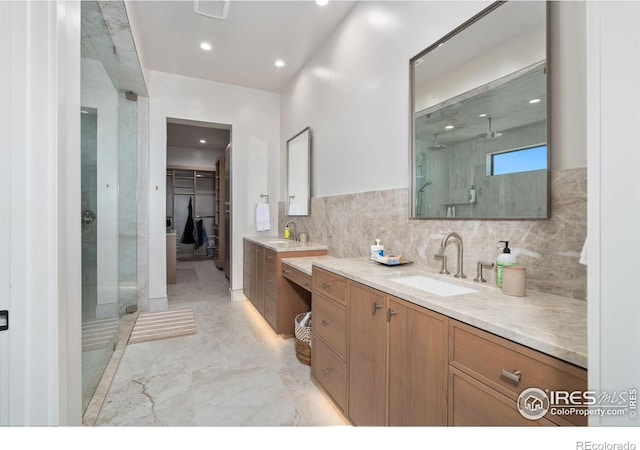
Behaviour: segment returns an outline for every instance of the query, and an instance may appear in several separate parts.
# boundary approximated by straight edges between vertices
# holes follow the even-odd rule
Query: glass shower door
[[[137,304],[137,130],[137,102],[128,99],[119,88],[120,63],[98,4],[90,1],[82,1],[81,118],[82,290],[82,322],[83,328],[82,345],[83,413],[89,404],[115,349],[121,326],[121,319],[130,307],[134,311]]]

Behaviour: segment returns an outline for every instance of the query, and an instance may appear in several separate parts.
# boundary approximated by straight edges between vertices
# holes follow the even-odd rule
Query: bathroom
[[[242,236],[254,234],[253,207],[268,192],[274,224],[270,236],[281,236],[284,223],[294,219],[298,232],[307,231],[310,240],[327,245],[334,257],[366,256],[374,239],[379,238],[388,250],[437,270],[438,262],[432,259],[444,234],[456,230],[464,239],[466,271],[474,277],[477,260],[495,260],[499,254],[498,241],[506,239],[526,270],[531,289],[585,301],[589,290],[589,304],[590,355],[603,354],[603,360],[589,362],[615,368],[615,335],[619,343],[630,320],[617,314],[618,327],[599,315],[591,315],[596,306],[610,310],[637,310],[623,300],[609,300],[602,306],[596,293],[626,282],[619,274],[593,275],[613,266],[619,253],[599,253],[601,248],[615,248],[613,237],[620,230],[625,240],[629,235],[621,219],[624,206],[610,211],[608,206],[599,204],[601,176],[616,177],[607,171],[599,175],[600,155],[592,149],[599,137],[592,134],[601,129],[606,147],[627,148],[627,142],[614,135],[615,124],[607,121],[610,103],[599,104],[592,96],[594,63],[586,56],[603,41],[601,29],[592,22],[597,16],[609,27],[609,16],[598,16],[595,6],[580,2],[551,2],[551,118],[552,149],[550,218],[536,220],[410,220],[409,60],[489,4],[485,2],[359,3],[302,70],[281,93],[252,91],[145,69],[151,93],[156,97],[149,111],[149,179],[145,181],[149,198],[148,265],[137,272],[148,275],[148,309],[166,308],[166,285],[163,246],[165,236],[163,203],[166,156],[162,156],[167,116],[234,125],[234,164],[232,254],[231,288],[234,299],[242,288]],[[286,141],[308,125],[313,132],[311,214],[307,217],[286,217]],[[225,110],[214,104],[203,104],[202,97],[221,97],[232,102],[253,101],[258,113],[246,115],[239,105]],[[269,177],[254,183],[250,176],[250,154],[263,156]],[[587,268],[578,261],[588,230],[593,246]],[[611,375],[608,369],[593,375],[595,386]],[[602,114],[595,119],[587,113],[601,106]],[[607,71],[627,64],[614,60]],[[599,212],[611,212],[601,225]],[[617,98],[617,91],[604,91],[604,95]],[[425,17],[437,17],[427,27]],[[599,76],[614,78],[614,73],[607,72]],[[139,48],[143,65],[145,48]],[[614,378],[623,384],[629,378]],[[616,52],[605,45],[604,51]]]

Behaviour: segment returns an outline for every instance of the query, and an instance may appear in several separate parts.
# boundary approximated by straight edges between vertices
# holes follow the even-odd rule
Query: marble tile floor
[[[248,300],[230,302],[229,284],[224,275],[211,260],[179,262],[177,285],[168,286],[169,309],[193,308],[196,317],[197,333],[193,335],[127,345],[95,422],[95,426],[118,426],[141,427],[163,426],[242,427],[344,426],[349,424],[310,379],[310,367],[302,364],[296,359],[293,339],[283,339],[276,335]]]

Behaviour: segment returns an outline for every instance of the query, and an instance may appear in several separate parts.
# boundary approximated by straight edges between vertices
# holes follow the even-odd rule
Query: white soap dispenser
[[[509,241],[498,241],[506,245],[497,259],[496,270],[496,283],[497,287],[502,287],[503,277],[503,268],[506,266],[514,266],[518,263],[515,255],[511,254],[511,249],[508,247]]]
[[[375,261],[380,256],[384,256],[384,246],[380,244],[380,239],[375,239],[376,243],[376,244],[371,246],[370,253],[370,259]]]

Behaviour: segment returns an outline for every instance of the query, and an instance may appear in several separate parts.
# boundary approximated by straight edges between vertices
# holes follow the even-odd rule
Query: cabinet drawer
[[[277,288],[276,290],[277,282],[277,276],[275,267],[267,264],[265,264],[263,271],[263,286],[265,293],[270,293],[273,297],[277,297]]]
[[[312,281],[314,290],[321,292],[345,305],[347,302],[347,280],[344,278],[321,269],[314,267]]]
[[[272,327],[275,330],[277,330],[277,300],[270,295],[265,293],[264,298],[264,316],[267,321]]]
[[[313,357],[312,364],[313,376],[332,398],[339,408],[345,411],[347,397],[346,392],[347,381],[346,376],[346,363],[336,355],[321,341],[313,337]]]
[[[449,372],[450,393],[449,400],[449,411],[448,426],[553,426],[553,423],[543,418],[536,420],[530,420],[523,417],[517,409],[516,401],[501,394],[451,366]]]
[[[587,387],[587,374],[585,370],[481,330],[452,320],[450,326],[449,364],[465,372],[515,401],[523,390],[531,387],[554,391],[585,391]],[[562,417],[547,417],[555,422],[586,426],[587,420],[585,416],[564,416]]]
[[[346,308],[324,296],[314,292],[312,301],[313,321],[313,334],[322,339],[338,353],[343,358],[345,358],[346,352],[347,319]]]
[[[284,277],[290,280],[294,283],[300,286],[307,291],[311,291],[311,283],[312,277],[296,269],[283,265],[282,274]]]
[[[271,265],[275,267],[277,259],[277,252],[271,250],[265,249],[264,250],[264,260],[265,264]]]

